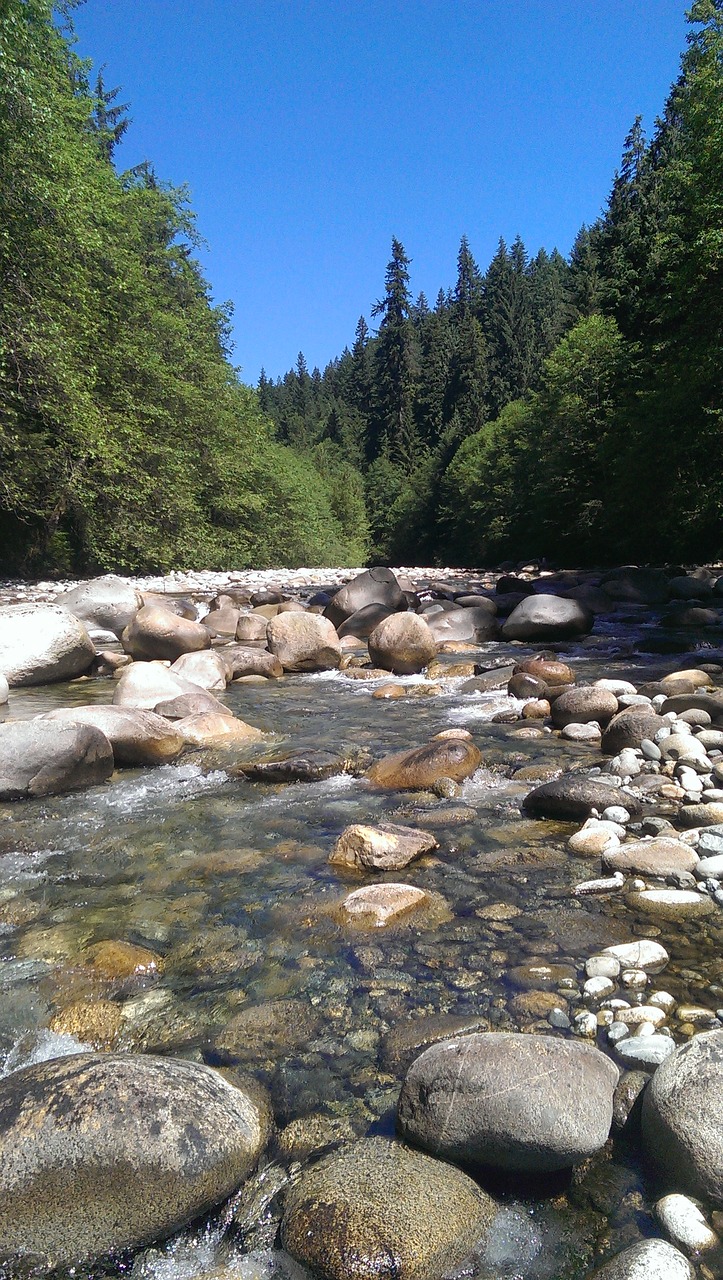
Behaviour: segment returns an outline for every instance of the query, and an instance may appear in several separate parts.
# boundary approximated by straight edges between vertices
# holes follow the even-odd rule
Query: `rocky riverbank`
[[[0,1251],[10,1275],[126,1258],[210,1212],[221,1223],[212,1264],[188,1275],[297,1275],[434,1280],[444,1274],[539,1277],[607,1277],[720,1275],[723,1159],[718,1149],[723,1015],[716,1002],[723,878],[723,576],[713,571],[620,570],[603,575],[382,570],[210,575],[70,584],[5,585],[0,596],[0,784],[8,874],[0,899],[0,939],[7,973],[30,964],[41,1006],[24,1027],[51,1034],[50,1054],[10,1055],[0,1090]],[[29,836],[39,815],[67,842],[67,821],[140,780],[147,792],[169,767],[201,792],[209,786],[249,813],[274,807],[269,849],[193,851],[173,873],[125,848],[141,876],[170,888],[179,923],[127,927],[124,937],[79,900],[44,917],[40,899],[54,883],[28,880]],[[212,918],[217,881],[241,885],[250,867],[275,903],[274,875],[294,875],[282,969],[273,983],[250,931],[226,905],[210,952],[187,920]],[[559,1194],[594,1207],[582,1246],[551,1254],[500,1249],[510,1193],[520,1178],[539,1209]],[[344,740],[280,734],[263,713],[286,697],[318,701],[331,680],[337,697],[354,700],[356,729]],[[350,1088],[363,1090],[367,1119],[299,1086],[311,1058],[342,1062],[353,1051]],[[623,1152],[641,1166],[642,1230],[611,1201],[600,1219],[600,1170]],[[335,976],[313,995],[325,953],[349,957],[354,980]],[[503,817],[517,846],[493,857],[482,842]],[[214,994],[203,1024],[183,1028],[183,1004],[203,999]],[[301,798],[305,813],[285,839],[282,818]],[[343,993],[363,997],[365,1013],[351,1022]],[[153,1275],[151,1253],[138,1253],[133,1274]],[[456,999],[434,1003],[440,975]],[[278,924],[263,935],[271,958]],[[125,1145],[97,1140],[117,1129]]]

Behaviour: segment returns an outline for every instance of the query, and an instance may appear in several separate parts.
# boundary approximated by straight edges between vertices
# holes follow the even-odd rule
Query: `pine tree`
[[[392,242],[392,256],[386,272],[384,297],[373,306],[372,316],[381,316],[375,353],[376,419],[374,425],[376,439],[372,440],[373,456],[386,451],[395,462],[408,466],[413,463],[420,447],[413,416],[415,369],[413,329],[410,319],[409,260],[401,243],[395,237]]]
[[[93,131],[96,135],[99,148],[107,163],[112,163],[114,150],[126,132],[131,122],[127,115],[129,103],[114,104],[121,88],[106,89],[103,78],[104,65],[98,72],[94,96],[95,100],[90,122]]]

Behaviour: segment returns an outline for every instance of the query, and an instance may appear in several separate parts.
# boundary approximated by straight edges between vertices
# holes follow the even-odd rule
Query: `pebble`
[[[556,1007],[550,1011],[547,1017],[548,1023],[554,1028],[563,1030],[570,1029],[571,1023],[569,1016],[562,1008]]]
[[[615,1045],[630,1035],[630,1028],[625,1024],[616,1019],[608,1026],[607,1037],[611,1044]]]
[[[623,986],[632,990],[643,990],[647,985],[648,981],[648,977],[644,970],[640,969],[625,969],[621,975],[621,981]]]
[[[699,1201],[675,1192],[661,1198],[655,1205],[655,1213],[671,1240],[691,1256],[698,1255],[719,1247],[720,1239],[707,1223]]]
[[[641,750],[645,758],[652,761],[658,761],[662,759],[662,753],[659,746],[650,739],[643,739],[641,743]]]
[[[647,1023],[654,1027],[661,1025],[666,1020],[666,1014],[664,1010],[657,1006],[648,1005],[633,1006],[617,1011],[617,1020],[631,1026]]]
[[[629,1037],[616,1045],[616,1052],[628,1067],[646,1070],[654,1070],[675,1050],[676,1046],[673,1039],[659,1034],[652,1034],[643,1036],[637,1035]]]
[[[606,808],[601,815],[602,820],[616,823],[621,825],[630,821],[631,814],[627,809],[620,805],[614,805]]]
[[[589,1038],[596,1038],[598,1025],[596,1015],[591,1012],[587,1011],[579,1014],[575,1017],[573,1026],[576,1034],[582,1037]]]
[[[615,989],[615,984],[610,978],[602,976],[588,978],[583,987],[583,993],[586,998],[593,1000],[601,999],[611,994]]]
[[[620,974],[620,962],[616,957],[602,954],[590,957],[586,962],[585,967],[585,971],[588,978],[598,978],[617,979]]]
[[[641,939],[635,942],[612,945],[601,954],[615,956],[623,965],[643,970],[649,974],[657,974],[665,968],[669,961],[669,954],[662,945],[650,939]]]
[[[672,1012],[676,1004],[674,997],[670,993],[663,991],[652,992],[647,1001],[648,1005],[660,1008],[668,1015]]]

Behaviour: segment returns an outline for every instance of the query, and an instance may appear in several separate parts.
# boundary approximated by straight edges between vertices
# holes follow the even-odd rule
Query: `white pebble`
[[[682,1194],[673,1193],[663,1197],[655,1204],[655,1212],[662,1225],[673,1241],[692,1256],[719,1247],[720,1239],[707,1223],[700,1205],[697,1201]]]

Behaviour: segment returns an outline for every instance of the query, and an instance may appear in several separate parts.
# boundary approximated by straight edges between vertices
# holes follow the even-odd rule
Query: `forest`
[[[648,138],[639,118],[631,126],[603,213],[579,231],[569,257],[504,241],[483,271],[466,236],[461,239],[455,281],[432,302],[411,292],[410,257],[395,237],[380,296],[338,359],[310,372],[302,353],[286,376],[246,387],[231,362],[228,309],[215,306],[194,253],[198,240],[187,191],[164,184],[149,164],[119,174],[113,152],[129,121],[118,94],[74,54],[69,15],[57,26],[49,0],[6,0],[0,21],[0,568],[7,573],[372,563],[482,566],[534,557],[562,565],[707,560],[723,554],[721,440],[723,405],[723,0],[695,0],[678,78]]]

